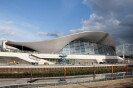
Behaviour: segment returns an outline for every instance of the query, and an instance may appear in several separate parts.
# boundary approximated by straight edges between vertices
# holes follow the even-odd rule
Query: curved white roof
[[[92,32],[89,31],[85,32],[77,33],[73,34],[58,38],[50,40],[43,41],[37,42],[15,42],[9,41],[5,44],[16,47],[26,47],[33,50],[43,53],[57,53],[64,47],[71,42],[75,40],[79,39],[83,40],[82,39],[95,43],[97,43],[110,46],[114,48],[115,50],[115,45],[114,41],[111,36],[107,33],[103,32]]]

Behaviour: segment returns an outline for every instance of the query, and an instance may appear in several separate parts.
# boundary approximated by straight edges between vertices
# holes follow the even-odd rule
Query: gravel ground
[[[133,78],[131,79],[125,79],[119,80],[107,81],[101,82],[87,83],[76,84],[70,85],[59,86],[53,87],[40,87],[43,88],[133,88]]]

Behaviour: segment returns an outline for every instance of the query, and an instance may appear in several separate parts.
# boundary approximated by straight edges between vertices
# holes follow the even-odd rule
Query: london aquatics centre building
[[[120,63],[124,60],[116,55],[116,48],[115,43],[111,36],[108,33],[95,31],[88,31],[86,32],[82,32],[69,35],[53,39],[49,40],[42,41],[36,42],[16,42],[5,40],[3,40],[2,45],[2,50],[0,54],[0,60],[3,61],[5,60],[5,62],[0,62],[3,63],[9,63],[10,61],[14,61],[18,62],[22,64],[26,64],[35,63],[42,64],[46,63],[51,64],[60,64],[61,62],[61,55],[65,55],[66,63],[66,64],[75,65],[84,65],[101,64],[105,64]]]

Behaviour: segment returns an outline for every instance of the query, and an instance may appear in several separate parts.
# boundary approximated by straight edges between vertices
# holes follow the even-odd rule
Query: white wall
[[[42,59],[37,60],[30,58],[29,54],[30,55],[29,53],[21,53],[7,52],[0,52],[0,56],[5,57],[3,56],[8,57],[18,57],[20,59],[24,60],[28,62],[37,62],[39,64],[44,64],[46,62],[50,64],[54,64],[50,62]]]
[[[103,62],[102,58],[103,59],[118,59],[123,60],[123,59],[117,56],[113,56],[99,55],[67,55],[66,59],[96,59],[98,63]],[[32,54],[40,58],[45,58],[54,59],[55,58],[56,59],[60,59],[59,54]]]

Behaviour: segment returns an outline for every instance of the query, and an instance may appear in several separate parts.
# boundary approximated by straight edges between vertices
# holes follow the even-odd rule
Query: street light
[[[123,42],[123,63],[125,63],[125,45],[127,46],[132,45],[133,45],[133,44],[125,44]]]
[[[125,47],[123,42],[123,64],[125,61],[125,48],[124,50]]]

